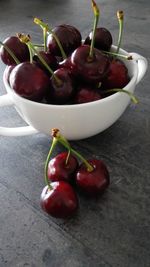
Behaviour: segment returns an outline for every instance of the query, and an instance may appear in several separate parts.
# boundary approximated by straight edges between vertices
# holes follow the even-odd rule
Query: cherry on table
[[[64,219],[69,217],[73,215],[77,211],[78,207],[78,199],[76,194],[71,185],[64,181],[58,181],[50,184],[50,189],[47,184],[47,186],[45,186],[41,194],[41,199],[40,201],[42,209],[47,213],[52,216],[56,218],[60,218]]]
[[[102,160],[95,159],[91,159],[87,162],[94,168],[90,171],[88,171],[87,166],[83,163],[80,165],[76,174],[76,178],[75,178],[77,186],[85,193],[91,196],[95,196],[96,195],[104,192],[109,185],[110,182],[108,169],[107,168],[105,164]]]
[[[78,162],[75,156],[74,157],[71,153],[69,156],[67,151],[60,153],[49,161],[47,171],[47,175],[50,181],[55,182],[53,181],[58,181],[63,180],[69,182],[73,181],[74,180],[74,176],[78,166]]]

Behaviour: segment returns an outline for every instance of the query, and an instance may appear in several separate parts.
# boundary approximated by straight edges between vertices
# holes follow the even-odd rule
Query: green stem
[[[43,28],[43,32],[44,46],[44,51],[47,52],[47,29],[45,28]]]
[[[129,55],[127,56],[113,52],[105,51],[101,51],[104,53],[116,56],[123,58],[127,60],[132,60],[133,59],[132,55]]]
[[[57,143],[58,142],[56,138],[53,138],[51,147],[50,148],[50,149],[45,162],[44,174],[45,180],[45,185],[46,183],[51,191],[52,187],[50,184],[50,181],[49,181],[47,173],[48,173],[48,166],[50,159],[50,158],[55,147]]]
[[[29,35],[19,34],[18,35],[19,40],[27,45],[28,45],[29,49],[29,51],[35,52],[33,53],[37,54],[38,57],[42,63],[45,67],[50,73],[54,78],[56,82],[59,85],[57,86],[61,86],[62,82],[54,73],[53,71],[46,62],[40,54],[36,49],[33,44],[32,44],[30,40],[31,40],[30,36]],[[30,53],[30,59],[31,57],[31,52]]]
[[[48,31],[52,34],[60,50],[63,60],[64,60],[68,57],[67,56],[59,40],[57,36],[54,32],[53,30],[52,32],[52,29],[48,27]]]
[[[71,152],[69,148],[68,153],[66,159],[65,165],[66,164],[67,166],[68,162]]]
[[[36,53],[38,57],[47,70],[49,71],[52,76],[53,74],[54,79],[55,79],[57,84],[60,85],[62,84],[62,81],[55,75],[53,71],[48,65],[41,55],[40,54],[35,48],[31,42],[28,42],[27,45],[31,47],[30,48],[35,52],[33,53]]]
[[[99,19],[99,10],[95,2],[93,1],[92,0],[92,5],[94,13],[94,23],[93,28],[92,39],[90,47],[89,58],[89,59],[93,59],[94,53],[94,48],[95,40],[96,30]]]
[[[32,49],[29,43],[27,43],[28,48],[30,57],[30,62],[32,65],[33,61],[33,54]]]
[[[67,56],[59,40],[57,36],[54,32],[49,26],[39,19],[38,18],[34,18],[34,22],[38,25],[43,29],[45,28],[47,31],[47,32],[51,33],[55,40],[59,48],[62,55],[64,61],[67,57]]]
[[[122,92],[128,94],[130,96],[131,100],[134,104],[138,104],[139,102],[139,100],[130,92],[124,89],[118,89],[114,88],[116,89],[110,89],[102,91],[101,90],[102,95],[103,93],[106,94],[104,93],[118,92]]]
[[[20,62],[16,57],[12,51],[10,50],[8,46],[4,44],[0,41],[0,45],[4,47],[4,48],[13,59],[17,65],[21,63]]]
[[[71,152],[75,155],[84,163],[87,168],[88,173],[89,172],[92,172],[94,169],[92,165],[87,162],[89,161],[85,160],[85,159],[82,155],[75,150],[71,148]]]
[[[35,47],[39,47],[44,48],[44,44],[35,44],[33,43],[34,48]]]
[[[124,16],[123,11],[118,11],[117,14],[117,16],[119,24],[119,32],[118,41],[116,53],[118,54],[119,52],[119,50],[121,46],[122,37],[123,33],[123,26]]]
[[[86,159],[85,161],[85,159],[82,155],[72,148],[71,147],[70,145],[64,136],[60,135],[59,131],[57,131],[56,135],[53,136],[57,139],[58,142],[62,144],[65,148],[76,156],[84,163],[87,168],[88,173],[89,172],[92,172],[94,168],[93,167],[91,164],[90,165]]]

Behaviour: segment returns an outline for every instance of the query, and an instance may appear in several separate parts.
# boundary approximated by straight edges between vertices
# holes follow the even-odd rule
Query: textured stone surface
[[[111,183],[109,189],[101,198],[92,200],[80,196],[80,208],[78,214],[73,218],[67,221],[57,220],[47,216],[41,209],[39,205],[39,197],[44,184],[43,177],[44,163],[51,141],[46,136],[39,134],[33,136],[14,138],[0,137],[0,267],[46,267],[139,267],[150,267],[150,160],[150,104],[149,81],[149,69],[144,79],[137,87],[136,94],[140,101],[139,106],[130,105],[120,119],[110,128],[97,136],[81,141],[72,142],[72,145],[84,155],[90,157],[102,158],[107,163],[111,176]],[[28,0],[24,1],[6,0],[0,3],[0,40],[18,32],[26,32],[32,35],[35,42],[41,38],[41,31],[32,21],[34,16],[42,18],[53,26],[62,22],[74,25],[81,30],[84,39],[91,29],[93,16],[90,7],[90,1],[80,0],[70,0],[62,1],[56,0],[38,1]],[[118,25],[115,14],[118,9],[123,9],[125,13],[125,26],[123,42],[123,49],[141,54],[149,59],[150,27],[150,6],[148,0],[127,1],[107,0],[96,1],[101,7],[101,17],[100,24],[108,28],[112,33],[115,45],[117,41]],[[26,125],[12,107],[5,107],[0,110],[0,126]],[[0,71],[1,95],[5,92],[2,80],[4,66],[1,62]]]

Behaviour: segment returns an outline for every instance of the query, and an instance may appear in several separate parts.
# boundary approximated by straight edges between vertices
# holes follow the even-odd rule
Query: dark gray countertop
[[[86,156],[100,158],[107,163],[111,177],[111,184],[107,191],[101,198],[92,200],[80,196],[80,209],[76,216],[66,221],[54,219],[44,214],[39,205],[39,199],[44,183],[43,176],[44,164],[51,140],[42,134],[16,138],[12,137],[0,137],[0,267],[21,267],[25,266],[36,267],[132,267],[150,267],[150,261],[150,128],[150,115],[149,70],[142,81],[137,87],[135,93],[141,102],[136,107],[131,104],[119,120],[111,127],[102,133],[94,137],[79,141],[72,142],[73,146]],[[53,26],[62,22],[72,24],[79,28],[84,38],[92,27],[92,13],[90,9],[90,1],[69,0],[63,1],[56,0],[34,1],[0,0],[0,40],[17,32],[27,32],[33,36],[36,42],[41,38],[41,33],[32,20],[34,16],[45,19]],[[125,13],[125,26],[123,42],[123,48],[131,52],[136,52],[144,56],[149,60],[150,28],[150,6],[148,0],[126,1],[109,0],[101,1],[96,2],[101,5],[101,24],[110,30],[116,43],[118,31],[118,26],[115,14],[118,9],[123,9]],[[13,107],[3,107],[0,113],[0,126],[6,126],[25,125]],[[2,77],[4,66],[1,62],[0,71],[1,94],[5,93]]]

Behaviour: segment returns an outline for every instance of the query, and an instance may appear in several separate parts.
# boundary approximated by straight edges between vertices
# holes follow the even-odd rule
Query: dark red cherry
[[[83,85],[79,87],[74,98],[74,103],[76,104],[80,104],[90,102],[97,101],[95,100],[100,100],[102,97],[100,93],[99,89],[93,87],[93,88],[86,85]]]
[[[41,205],[42,209],[48,213],[50,215],[56,218],[62,218],[64,219],[73,215],[77,211],[78,205],[78,200],[76,194],[71,185],[66,182],[62,181],[57,181],[59,182],[55,182],[51,183],[51,189],[48,188],[48,186],[45,186],[42,192],[41,197]]]
[[[49,89],[46,98],[48,102],[48,103],[63,104],[64,104],[71,99],[74,93],[74,85],[72,80],[66,68],[60,68],[55,71],[53,76],[51,77],[50,84],[50,91]],[[55,78],[56,75],[60,82],[58,82]]]
[[[111,33],[105,28],[97,28],[96,31],[95,36],[95,40],[94,47],[100,50],[109,51],[111,47],[112,43],[113,42]],[[93,34],[93,30],[85,40],[84,44],[90,45],[92,40]]]
[[[44,73],[44,71],[35,64],[31,64],[30,62],[25,62],[18,65],[14,68],[10,74],[10,78],[9,79],[11,88],[14,89],[15,92],[21,96],[30,100],[37,101],[41,101],[44,96],[50,85],[50,80],[48,76]]]
[[[76,158],[71,154],[70,153],[69,157],[67,161],[68,153],[69,152],[64,152],[60,153],[55,157],[50,160],[48,164],[47,177],[48,175],[49,180],[54,181],[58,181],[63,180],[68,182],[72,180],[73,180],[75,172],[78,166],[78,162]]]
[[[73,66],[73,70],[75,73],[75,75],[78,75],[79,80],[81,79],[87,83],[87,82],[92,83],[97,83],[102,81],[107,74],[108,72],[110,62],[109,61],[108,57],[101,53],[99,50],[95,49],[94,50],[94,54],[92,59],[90,58],[89,57],[90,46],[86,45],[83,45],[79,47],[72,53],[71,58],[71,63]]]
[[[53,30],[60,42],[66,54],[66,55],[70,55],[75,49],[81,45],[81,42],[82,38],[80,33],[77,28],[76,28],[73,26],[65,24],[61,24],[63,25],[56,26]],[[48,37],[47,41],[47,45],[50,52],[56,56],[61,56],[61,53],[59,48],[54,38],[51,33]]]
[[[88,171],[87,168],[84,163],[81,164],[76,174],[76,183],[79,188],[85,193],[89,195],[93,196],[100,193],[104,192],[104,191],[108,186],[110,182],[108,169],[107,168],[103,161],[96,159],[90,159],[92,160],[87,160],[94,169],[92,171]]]
[[[57,60],[55,56],[48,52],[42,51],[39,52],[40,55],[45,61],[50,68],[54,71],[57,69],[58,65],[58,64]],[[34,55],[33,60],[34,58],[34,62],[35,60],[39,66],[48,73],[49,76],[50,74],[46,68],[42,63],[37,55]]]
[[[27,45],[21,42],[17,36],[13,36],[6,38],[3,42],[3,44],[7,46],[14,54],[19,61],[21,62],[28,61],[29,59],[29,51]],[[2,61],[7,65],[13,65],[15,62],[13,58],[11,56],[6,50],[3,46],[1,46],[0,51],[0,56]]]
[[[128,70],[124,63],[121,60],[117,59],[113,59],[110,64],[109,71],[107,76],[104,80],[102,84],[103,87],[107,89],[120,88],[121,88],[125,87],[128,83],[129,81]]]
[[[77,81],[78,77],[77,77],[74,65],[71,63],[71,56],[69,57],[64,60],[59,62],[59,64],[58,68],[63,68],[67,69],[68,72],[71,78],[75,81]]]
[[[9,80],[10,74],[15,67],[17,65],[7,65],[4,71],[4,76],[8,83],[9,83]]]

